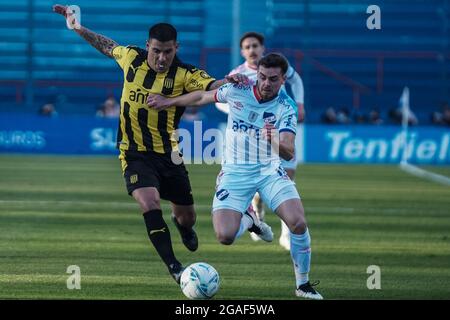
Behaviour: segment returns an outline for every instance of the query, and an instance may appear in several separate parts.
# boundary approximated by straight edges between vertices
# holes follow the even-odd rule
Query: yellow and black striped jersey
[[[173,132],[178,129],[179,121],[186,108],[173,106],[159,112],[147,106],[146,101],[149,93],[160,94],[169,97],[173,97],[197,90],[207,90],[215,79],[211,77],[204,71],[183,63],[176,57],[166,73],[158,73],[150,68],[147,62],[147,51],[133,46],[118,46],[113,49],[113,57],[123,70],[124,80],[121,101],[121,109],[117,140],[117,145],[120,150],[151,151],[159,153],[168,153],[178,150],[178,142]]]

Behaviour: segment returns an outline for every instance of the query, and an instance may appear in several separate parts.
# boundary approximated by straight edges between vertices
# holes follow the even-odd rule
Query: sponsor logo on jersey
[[[293,127],[292,120],[293,116],[291,115],[289,115],[287,119],[284,123],[286,127]]]
[[[243,104],[241,102],[235,101],[234,103],[233,101],[232,107],[240,111],[241,110],[243,109]]]

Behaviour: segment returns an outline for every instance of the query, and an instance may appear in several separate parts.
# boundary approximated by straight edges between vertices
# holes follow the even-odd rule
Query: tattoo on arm
[[[116,42],[109,38],[94,32],[86,28],[83,27],[77,30],[76,31],[76,32],[95,48],[103,54],[111,58],[113,57],[112,52],[113,48],[114,48],[119,45]]]

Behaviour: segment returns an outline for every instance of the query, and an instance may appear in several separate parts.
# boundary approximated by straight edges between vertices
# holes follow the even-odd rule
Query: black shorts
[[[159,191],[161,199],[167,200],[178,205],[193,205],[193,199],[191,187],[187,171],[183,163],[179,164],[172,163],[171,154],[161,154],[150,151],[145,152],[131,151],[121,151],[120,159],[122,163],[122,167],[127,189],[129,196],[134,190],[145,187],[154,187]]]

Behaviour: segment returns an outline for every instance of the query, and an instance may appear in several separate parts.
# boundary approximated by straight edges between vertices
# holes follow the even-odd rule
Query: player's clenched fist
[[[170,106],[169,101],[170,100],[160,95],[154,94],[149,94],[147,100],[147,102],[148,106],[156,110],[163,110]]]
[[[66,23],[68,28],[71,29],[78,29],[81,27],[79,19],[80,8],[77,6],[68,6],[57,4],[53,6],[53,12],[54,12],[63,16],[66,18]]]
[[[277,138],[278,134],[278,130],[277,129],[274,125],[270,123],[266,123],[263,128],[262,131],[262,137],[270,142]]]

